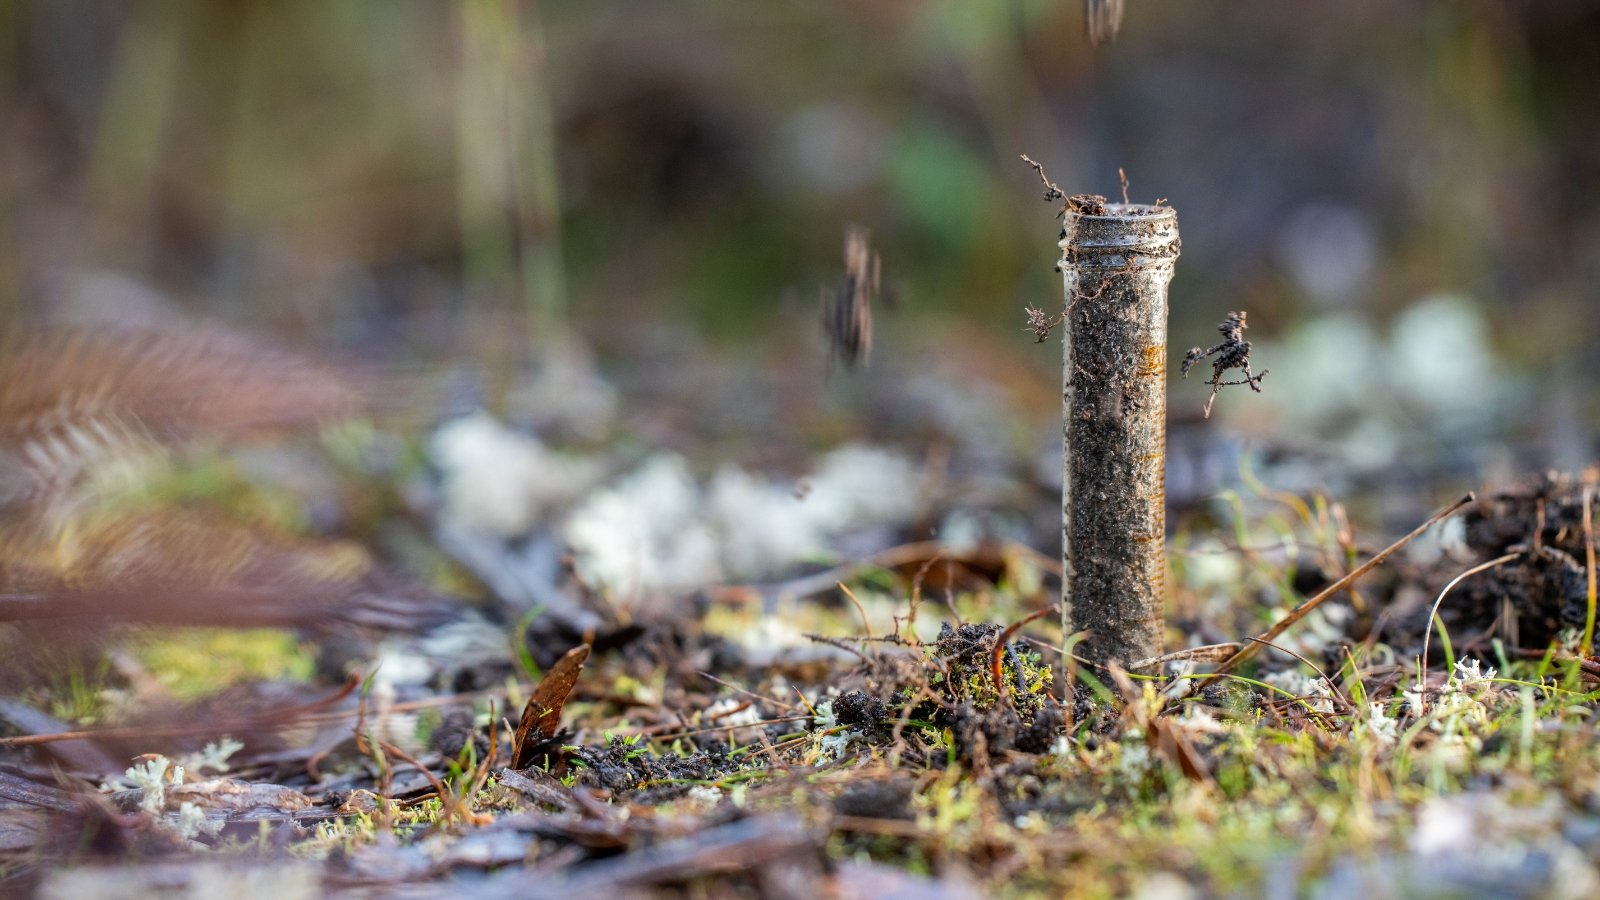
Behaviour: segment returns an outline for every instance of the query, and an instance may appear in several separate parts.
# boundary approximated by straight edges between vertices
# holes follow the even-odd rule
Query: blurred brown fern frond
[[[399,627],[417,623],[403,609],[421,594],[396,587],[354,543],[292,536],[203,503],[135,502],[102,489],[114,470],[138,480],[153,468],[138,463],[188,445],[271,432],[302,430],[371,409],[371,381],[279,349],[255,338],[214,328],[194,328],[175,331],[61,331],[23,336],[0,342],[0,622],[82,617],[189,624],[315,625],[342,620]]]
[[[0,529],[0,620],[76,617],[85,615],[200,624],[293,624],[297,610],[303,615],[352,592],[373,567],[365,553],[349,542],[293,540],[231,521],[210,511],[159,507],[130,514],[74,516],[55,523],[33,519]]]
[[[250,337],[211,327],[158,332],[131,330],[60,330],[13,337],[0,343],[0,465],[6,468],[0,497],[10,499],[70,483],[98,465],[163,444],[204,436],[227,436],[263,430],[302,427],[350,415],[370,404],[371,392],[349,373],[297,356]]]

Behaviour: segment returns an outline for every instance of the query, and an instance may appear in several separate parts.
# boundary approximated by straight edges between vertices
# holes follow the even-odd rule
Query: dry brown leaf
[[[541,750],[548,751],[548,746],[559,730],[562,710],[591,651],[590,644],[583,644],[568,651],[547,672],[534,691],[525,707],[515,734],[512,753],[511,769],[525,769],[534,763],[534,758]]]

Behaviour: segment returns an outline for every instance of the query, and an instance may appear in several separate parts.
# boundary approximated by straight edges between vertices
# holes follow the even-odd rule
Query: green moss
[[[208,696],[235,684],[264,680],[308,681],[314,672],[314,652],[291,632],[279,629],[225,629],[189,628],[147,633],[135,641],[131,649],[137,660],[158,680],[179,699],[188,700]]]
[[[1001,626],[969,623],[953,628],[946,625],[930,649],[933,660],[945,670],[931,679],[934,684],[942,685],[948,699],[953,702],[965,702],[980,711],[989,709],[1002,698],[996,683],[993,668],[993,649],[1002,632]],[[1000,680],[1005,686],[1005,693],[1024,721],[1029,720],[1044,704],[1052,678],[1049,667],[1043,664],[1038,654],[1025,644],[1013,641],[1000,653]]]

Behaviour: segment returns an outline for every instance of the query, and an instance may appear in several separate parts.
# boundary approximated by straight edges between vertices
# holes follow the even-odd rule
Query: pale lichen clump
[[[182,766],[175,765],[165,757],[156,755],[132,766],[125,771],[124,776],[131,786],[143,792],[139,805],[141,809],[153,815],[158,815],[164,810],[166,803],[166,791],[169,784],[182,784],[186,774]],[[125,784],[112,784],[112,789],[125,787]]]
[[[207,742],[200,752],[183,756],[183,763],[186,768],[196,771],[208,771],[220,774],[228,772],[230,768],[229,759],[236,753],[244,748],[244,743],[225,734],[219,740]]]
[[[1310,711],[1326,715],[1335,713],[1335,695],[1326,681],[1319,677],[1310,677],[1293,669],[1265,676],[1265,682],[1279,689],[1289,696],[1296,698]]]
[[[833,702],[829,700],[817,704],[814,709],[813,725],[818,757],[824,760],[835,760],[843,758],[852,743],[866,741],[866,736],[861,729],[843,725],[839,722],[833,707]]]
[[[187,776],[185,768],[160,755],[153,755],[126,769],[122,778],[108,782],[102,789],[108,792],[131,789],[140,791],[138,808],[151,817],[152,826],[171,832],[184,841],[194,842],[203,836],[215,836],[225,824],[221,818],[209,818],[202,807],[191,801],[180,801],[176,812],[168,812],[172,790],[184,784]],[[208,763],[234,752],[225,746],[209,745],[206,752]],[[229,745],[237,742],[225,741]]]
[[[1435,735],[1434,752],[1441,761],[1453,767],[1459,767],[1469,762],[1473,755],[1482,750],[1484,731],[1492,725],[1492,705],[1496,695],[1493,681],[1497,673],[1493,667],[1484,670],[1476,659],[1458,660],[1443,686],[1434,694],[1420,685],[1412,685],[1404,694],[1406,711],[1412,716],[1425,717],[1427,729]]]
[[[1369,741],[1379,750],[1388,750],[1394,747],[1399,739],[1401,721],[1389,713],[1389,704],[1378,702],[1369,702],[1367,706],[1367,714],[1361,721],[1355,733]]]

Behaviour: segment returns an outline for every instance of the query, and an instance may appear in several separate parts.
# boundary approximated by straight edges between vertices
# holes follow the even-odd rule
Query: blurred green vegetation
[[[140,635],[132,648],[133,655],[175,699],[184,701],[201,699],[237,685],[276,680],[310,681],[315,667],[315,652],[291,632],[277,629],[226,629],[186,628],[153,630]]]
[[[813,340],[815,297],[835,277],[846,224],[872,228],[906,328],[950,316],[996,335],[1020,329],[1019,308],[1056,297],[1054,223],[1018,153],[1029,152],[1067,189],[1117,195],[1117,168],[1127,169],[1135,199],[1167,198],[1180,210],[1186,246],[1173,294],[1174,347],[1202,341],[1227,308],[1249,307],[1258,335],[1288,332],[1302,317],[1336,308],[1382,322],[1431,293],[1463,293],[1489,314],[1500,350],[1550,377],[1594,370],[1599,254],[1600,121],[1586,111],[1600,77],[1593,49],[1600,13],[1582,2],[1409,4],[1364,0],[1327,5],[1201,0],[1181,4],[1132,2],[1118,40],[1095,49],[1082,37],[1082,4],[1065,0],[728,3],[708,0],[588,3],[511,0],[341,2],[16,0],[0,10],[1,313],[10,323],[173,312],[214,316],[381,355],[517,359],[533,335],[559,341],[571,330],[610,354],[625,355],[637,331],[664,324],[718,344]],[[1294,261],[1309,254],[1354,276],[1326,283]]]

